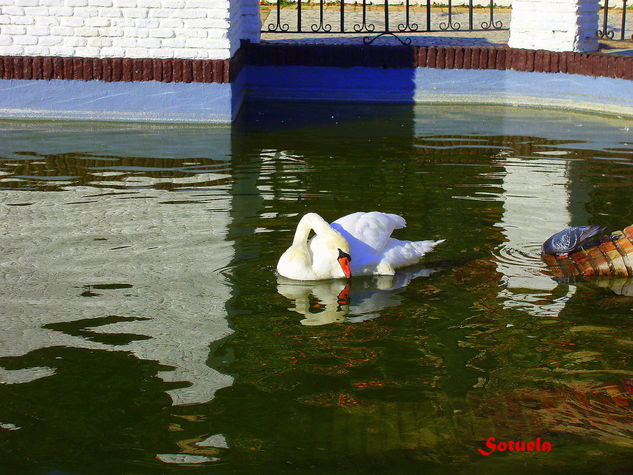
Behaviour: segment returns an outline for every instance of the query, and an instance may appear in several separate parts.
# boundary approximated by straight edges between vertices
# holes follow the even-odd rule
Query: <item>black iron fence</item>
[[[437,0],[403,0],[402,4],[391,3],[387,0],[378,5],[362,0],[352,3],[347,0],[320,0],[304,2],[300,0],[272,0],[271,3],[262,2],[262,8],[266,13],[262,25],[262,33],[326,33],[330,34],[363,33],[377,35],[371,39],[366,38],[366,43],[370,43],[378,37],[387,34],[396,36],[396,33],[423,32],[443,32],[508,30],[510,10],[498,6],[491,0],[487,6],[481,6],[485,1],[477,0],[477,5],[471,0],[461,5],[453,5],[453,0],[448,0],[445,6],[437,6]],[[499,17],[499,9],[504,11],[503,19]]]
[[[402,4],[395,4],[387,0],[382,0],[382,4],[376,4],[368,0],[333,0],[262,0],[261,8],[263,13],[262,26],[262,33],[272,33],[357,34],[362,33],[375,35],[373,39],[365,38],[366,42],[372,42],[375,38],[387,34],[392,35],[410,33],[439,32],[500,31],[509,29],[511,8],[496,6],[494,0],[475,0],[461,1],[444,0],[444,5],[438,5],[438,0],[402,0]],[[602,0],[600,14],[598,37],[609,40],[633,40],[633,12],[628,12],[627,0]]]
[[[609,0],[603,0],[601,27],[597,33],[600,38],[625,41],[633,39],[633,37],[630,33],[633,29],[633,25],[630,24],[631,19],[627,17],[627,0],[621,0],[621,4],[617,8],[610,4]]]

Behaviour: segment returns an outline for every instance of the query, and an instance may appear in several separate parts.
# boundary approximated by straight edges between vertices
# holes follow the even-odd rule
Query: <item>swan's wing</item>
[[[333,227],[340,230],[340,228],[358,240],[370,247],[377,253],[382,253],[387,245],[394,229],[402,228],[406,226],[406,221],[398,215],[378,212],[357,212],[338,219],[332,223]]]
[[[432,250],[438,244],[445,240],[432,241],[434,240],[414,241],[402,241],[395,239],[391,239],[388,244],[382,259],[382,264],[386,264],[394,270],[416,264],[420,261],[421,257]]]

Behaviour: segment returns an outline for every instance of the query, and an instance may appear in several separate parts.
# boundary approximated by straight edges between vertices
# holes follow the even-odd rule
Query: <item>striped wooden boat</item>
[[[589,279],[599,277],[613,277],[626,278],[633,277],[633,224],[621,231],[616,231],[608,235],[603,236],[590,245],[582,249],[571,252],[565,256],[550,254],[541,254],[544,260],[555,278],[565,280],[573,280],[577,278]]]

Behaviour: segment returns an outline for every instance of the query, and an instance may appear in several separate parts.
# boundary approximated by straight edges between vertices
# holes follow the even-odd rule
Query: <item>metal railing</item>
[[[443,6],[436,6],[437,0],[404,0],[400,6],[385,0],[382,5],[375,5],[366,0],[351,3],[341,0],[335,2],[323,0],[312,2],[278,0],[270,3],[263,2],[262,7],[270,6],[270,13],[262,24],[262,33],[307,33],[352,34],[365,33],[377,35],[373,38],[365,37],[365,43],[369,44],[379,37],[385,35],[393,35],[405,44],[409,44],[412,39],[401,40],[395,33],[434,32],[445,32],[507,30],[508,26],[496,16],[500,8],[491,0],[487,7],[475,6],[473,0],[454,2],[450,0]],[[477,0],[478,5],[485,2]],[[453,5],[459,2],[462,6]]]
[[[633,28],[628,18],[628,25],[627,22],[627,0],[622,0],[622,6],[618,8],[612,7],[609,4],[609,0],[603,0],[602,15],[602,28],[597,31],[598,37],[613,40],[621,40],[621,41],[633,39],[633,35],[627,36],[627,30],[630,32]],[[616,37],[616,32],[619,29],[619,38]],[[619,25],[619,28],[610,25]]]

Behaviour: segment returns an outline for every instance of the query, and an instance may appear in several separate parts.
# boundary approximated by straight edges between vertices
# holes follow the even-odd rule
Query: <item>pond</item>
[[[233,127],[15,122],[0,122],[0,466],[9,473],[232,473],[271,472],[357,473],[362,472],[496,473],[546,471],[604,472],[633,470],[633,287],[626,281],[555,282],[540,258],[540,244],[552,234],[570,225],[601,223],[611,231],[633,224],[633,121],[573,113],[498,107],[250,104]],[[357,210],[391,212],[406,217],[408,226],[395,232],[400,239],[446,239],[419,264],[389,277],[308,283],[290,282],[276,275],[275,266],[303,213],[316,211],[329,221]]]

